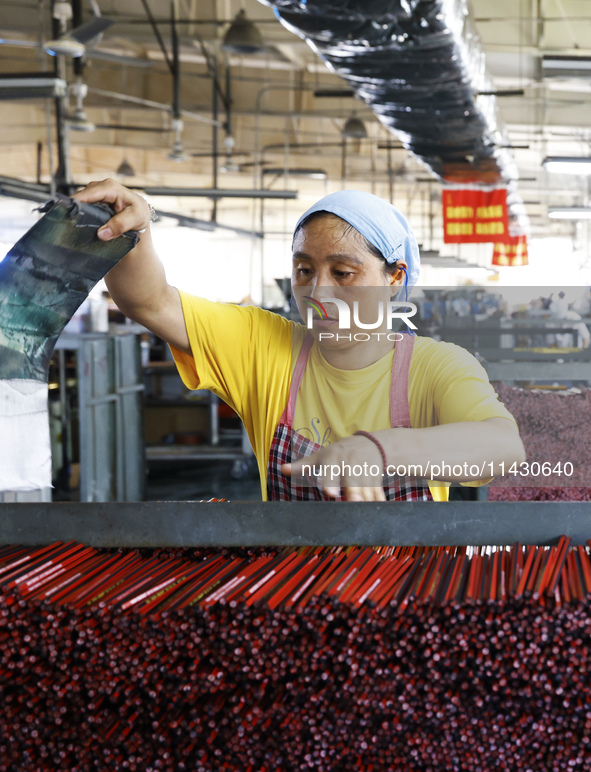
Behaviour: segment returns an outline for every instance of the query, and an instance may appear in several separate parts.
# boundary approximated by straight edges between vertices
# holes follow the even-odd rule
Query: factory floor
[[[175,500],[180,501],[207,500],[211,498],[221,498],[231,501],[261,501],[260,481],[255,463],[249,464],[247,468],[237,470],[231,462],[201,462],[193,464],[167,464],[151,465],[146,481],[146,500]],[[242,475],[240,479],[236,479],[237,473]]]

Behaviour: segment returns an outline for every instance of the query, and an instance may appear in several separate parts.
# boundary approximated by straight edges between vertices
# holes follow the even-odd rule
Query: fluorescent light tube
[[[543,160],[542,164],[547,171],[552,173],[567,174],[573,174],[582,176],[587,175],[591,175],[591,157],[554,156],[548,156]]]
[[[555,219],[561,219],[576,220],[591,219],[591,207],[580,207],[575,206],[571,207],[550,207],[548,210],[548,217]]]

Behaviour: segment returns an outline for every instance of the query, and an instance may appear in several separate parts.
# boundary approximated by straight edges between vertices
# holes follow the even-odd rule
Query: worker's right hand
[[[304,475],[304,467],[324,469],[324,476],[316,479],[316,483],[325,495],[331,498],[337,498],[342,494],[347,501],[385,501],[386,497],[382,485],[382,476],[380,472],[383,462],[380,452],[374,443],[363,437],[354,435],[339,440],[291,463],[282,464],[281,470],[284,475],[297,478]],[[365,471],[356,475],[344,470],[354,470],[355,466]],[[372,470],[376,470],[374,477]]]
[[[102,181],[92,181],[86,187],[75,194],[73,198],[85,203],[108,203],[118,213],[101,227],[96,233],[101,240],[107,241],[117,237],[128,231],[147,232],[150,226],[151,212],[150,207],[143,197],[128,189],[113,179],[108,178]]]

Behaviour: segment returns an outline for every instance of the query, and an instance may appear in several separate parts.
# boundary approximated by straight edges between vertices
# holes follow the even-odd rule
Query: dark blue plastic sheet
[[[0,379],[27,379],[45,381],[52,350],[61,331],[93,287],[137,242],[137,234],[131,232],[109,242],[102,242],[96,235],[98,228],[114,215],[108,206],[84,204],[59,195],[40,208],[45,214],[14,246],[0,264]]]
[[[287,28],[307,40],[336,73],[341,76],[374,111],[382,123],[395,132],[407,147],[441,179],[447,183],[504,185],[518,177],[512,154],[503,145],[507,144],[503,126],[497,121],[495,96],[479,96],[480,92],[490,92],[494,89],[487,72],[479,40],[469,18],[467,2],[460,0],[454,4],[440,0],[351,0],[341,3],[318,0],[260,0],[274,8],[277,16]]]

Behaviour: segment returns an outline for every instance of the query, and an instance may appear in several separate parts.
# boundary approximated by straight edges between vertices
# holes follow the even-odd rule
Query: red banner
[[[444,233],[444,243],[478,243],[504,241],[508,236],[508,214],[505,188],[488,191],[463,189],[461,190],[444,190],[442,194]]]
[[[512,238],[510,237],[504,241],[495,243],[493,252],[492,265],[497,266],[507,266],[512,267],[528,265],[528,248],[527,239],[525,235]]]

